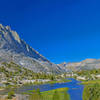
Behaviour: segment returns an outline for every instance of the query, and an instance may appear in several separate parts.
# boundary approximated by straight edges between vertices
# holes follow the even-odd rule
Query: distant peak
[[[84,60],[82,61],[95,61],[97,59],[93,59],[89,58]]]
[[[68,63],[64,62],[59,65],[66,65]]]
[[[63,64],[68,64],[65,62],[63,62]]]

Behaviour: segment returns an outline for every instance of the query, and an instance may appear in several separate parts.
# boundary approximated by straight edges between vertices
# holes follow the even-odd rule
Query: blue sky
[[[51,61],[55,63],[60,63],[65,61],[68,62],[74,62],[83,60],[87,58],[100,58],[100,0],[3,0],[1,1],[0,2],[0,22],[4,25],[9,25],[13,28],[12,29],[17,31],[21,38],[23,39],[30,45]]]

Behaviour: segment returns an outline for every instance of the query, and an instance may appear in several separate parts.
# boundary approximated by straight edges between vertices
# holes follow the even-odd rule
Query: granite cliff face
[[[0,49],[9,50],[13,52],[13,51],[17,53],[23,53],[25,56],[32,57],[38,60],[49,61],[41,55],[31,47],[28,45],[22,40],[20,38],[16,31],[12,31],[9,26],[4,27],[1,23],[0,25]]]
[[[16,31],[10,30],[12,29],[8,26],[3,26],[1,23],[0,25],[0,61],[1,63],[4,62],[14,61],[15,63],[27,68],[33,70],[35,72],[45,72],[49,73],[54,72],[56,73],[63,72],[63,69],[62,69],[58,66],[57,65],[52,63],[43,56],[40,54],[26,43],[22,40],[20,38]]]

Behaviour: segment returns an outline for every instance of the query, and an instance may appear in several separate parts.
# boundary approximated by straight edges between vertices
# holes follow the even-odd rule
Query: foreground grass
[[[83,100],[100,100],[100,80],[88,80],[90,81],[85,81],[81,83],[84,84],[85,88],[84,86],[83,96]]]
[[[47,100],[54,100],[52,99],[61,100],[69,100],[69,96],[67,92],[68,88],[59,88],[61,89],[57,89],[49,91],[42,93],[42,96],[48,99],[44,99]],[[48,97],[49,97],[50,98],[48,98]],[[57,98],[56,99],[56,97],[57,97]]]
[[[51,90],[42,92],[41,93],[39,89],[35,90],[28,91],[30,92],[28,93],[19,94],[21,95],[19,97],[18,94],[15,94],[14,91],[11,91],[7,94],[9,95],[4,95],[0,96],[0,100],[70,100],[70,97],[68,93],[67,94],[68,88],[60,88],[58,89]]]
[[[100,84],[100,80],[90,80],[86,81],[83,81],[82,84],[84,85],[93,84],[97,83]]]
[[[68,93],[67,94],[68,88],[58,88],[60,89],[56,89],[48,91],[42,92],[38,92],[31,94],[31,97],[30,95],[29,100],[70,100],[70,97]]]
[[[100,84],[96,83],[95,84],[91,84],[85,85],[83,93],[83,100],[100,100]]]

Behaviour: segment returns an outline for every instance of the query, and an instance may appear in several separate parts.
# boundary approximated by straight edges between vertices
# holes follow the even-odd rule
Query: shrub
[[[8,99],[13,99],[11,98],[15,96],[15,92],[14,91],[10,91],[9,93],[8,91]]]

